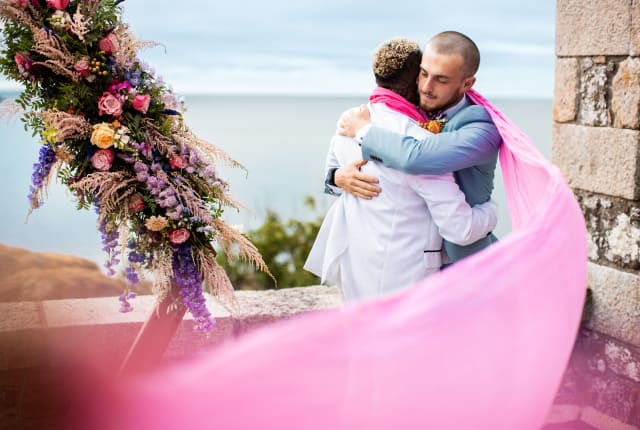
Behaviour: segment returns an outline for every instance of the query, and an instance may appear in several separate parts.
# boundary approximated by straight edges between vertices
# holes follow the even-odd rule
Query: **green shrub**
[[[303,269],[304,264],[319,230],[323,217],[319,216],[312,221],[302,221],[293,219],[283,222],[273,210],[267,210],[265,221],[259,228],[250,231],[245,234],[258,249],[277,282],[277,288],[286,288],[319,284],[319,278]],[[248,262],[234,258],[230,265],[226,257],[221,252],[218,256],[218,262],[226,271],[232,283],[236,289],[250,289],[255,290],[276,288],[274,281],[265,273],[258,271]],[[315,213],[316,207],[315,198],[308,196],[305,200],[305,206]]]

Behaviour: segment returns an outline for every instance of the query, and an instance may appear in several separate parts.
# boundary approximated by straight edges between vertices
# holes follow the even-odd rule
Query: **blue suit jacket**
[[[484,107],[473,105],[465,96],[465,104],[445,125],[441,133],[431,135],[422,141],[409,136],[400,135],[378,127],[372,127],[364,137],[362,144],[363,159],[376,161],[387,167],[413,174],[441,174],[453,171],[457,182],[471,206],[488,201],[491,197],[499,147],[502,140],[498,131]],[[470,245],[462,246],[444,240],[444,246],[451,259],[455,262],[488,246],[498,239],[492,234]]]

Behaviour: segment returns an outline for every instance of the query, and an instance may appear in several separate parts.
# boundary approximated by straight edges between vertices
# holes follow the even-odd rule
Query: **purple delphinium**
[[[122,293],[119,297],[120,305],[119,312],[124,313],[130,312],[134,309],[132,305],[127,301],[136,297],[136,294],[132,292],[126,292]]]
[[[104,266],[107,270],[107,274],[111,276],[115,275],[115,271],[112,267],[117,265],[121,261],[117,258],[119,243],[119,234],[117,229],[113,228],[107,232],[107,222],[106,218],[101,220],[98,227],[102,237],[103,249],[108,255]],[[96,213],[100,213],[99,203],[96,200]]]
[[[135,251],[135,243],[131,241],[128,245],[128,248],[132,251],[129,251],[128,257],[129,265],[125,269],[126,275],[126,279],[129,285],[135,285],[139,283],[139,277],[135,265],[138,264],[143,263],[146,259],[145,255],[142,254]]]
[[[215,322],[215,320],[207,309],[204,295],[202,289],[202,279],[193,259],[191,251],[191,247],[187,242],[173,247],[173,260],[172,264],[175,282],[179,288],[180,293],[183,303],[192,315],[197,329],[205,331],[210,330]]]
[[[39,157],[38,162],[33,164],[32,183],[29,191],[28,198],[30,202],[33,202],[37,192],[43,185],[44,181],[49,174],[52,166],[56,158],[55,152],[49,143],[42,145],[39,151]],[[39,207],[39,201],[37,205]]]

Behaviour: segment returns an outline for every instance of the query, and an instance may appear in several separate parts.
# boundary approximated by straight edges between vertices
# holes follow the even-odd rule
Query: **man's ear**
[[[465,78],[465,79],[463,82],[463,91],[465,92],[472,88],[476,81],[476,79],[473,75],[472,77]]]

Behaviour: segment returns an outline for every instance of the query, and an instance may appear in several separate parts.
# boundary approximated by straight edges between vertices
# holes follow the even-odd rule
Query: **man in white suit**
[[[472,243],[490,233],[497,223],[495,202],[491,201],[470,208],[451,173],[440,175],[411,175],[387,168],[372,160],[361,167],[362,172],[378,177],[383,191],[377,198],[368,200],[342,192],[327,214],[305,265],[306,269],[320,276],[322,280],[338,284],[345,299],[351,301],[387,294],[409,286],[428,275],[439,270],[442,264],[443,237],[451,242],[463,245]],[[418,43],[404,39],[394,39],[383,44],[375,53],[373,66],[378,86],[372,95],[369,107],[372,123],[397,133],[422,138],[429,133],[418,123],[421,114],[415,106],[417,94],[416,77],[419,69],[421,54]],[[330,172],[361,159],[361,149],[356,141],[337,134],[332,138],[325,171]]]

